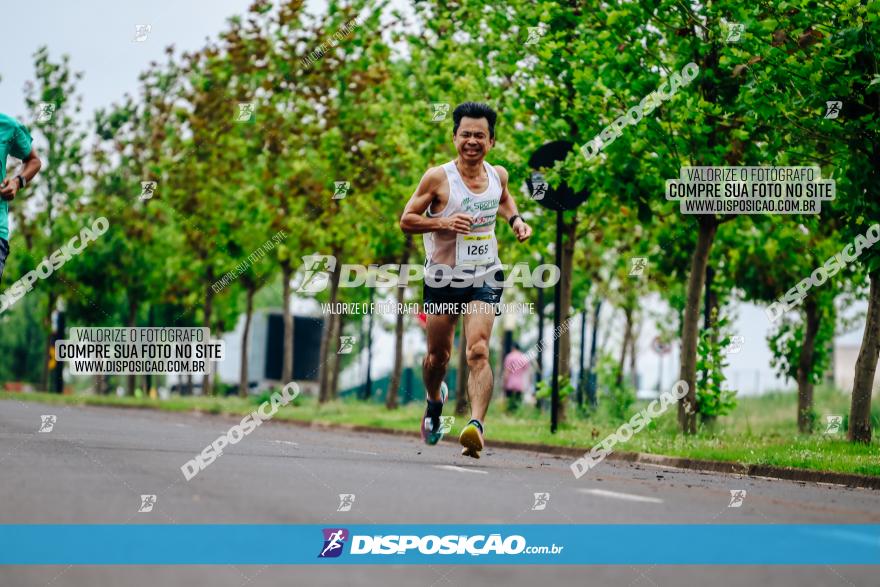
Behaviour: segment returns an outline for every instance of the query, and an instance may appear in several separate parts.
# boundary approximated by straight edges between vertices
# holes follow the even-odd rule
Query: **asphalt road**
[[[236,422],[233,418],[114,408],[51,406],[28,402],[0,401],[0,523],[169,523],[289,523],[312,524],[434,523],[585,524],[610,523],[880,523],[880,492],[690,471],[607,461],[577,481],[570,472],[568,458],[491,447],[491,418],[488,423],[489,445],[480,461],[462,458],[455,443],[426,447],[416,438],[325,430],[271,422],[260,427],[187,483],[179,467]],[[524,566],[338,566],[219,566],[88,566],[0,567],[0,586],[210,586],[373,585],[438,587],[444,585],[534,585],[551,580],[554,585],[667,586],[877,586],[877,567],[819,565],[811,567],[601,566],[528,567]],[[139,513],[142,493],[158,496],[152,511]],[[45,413],[58,417],[51,432],[37,433]],[[339,511],[340,494],[355,494],[350,511]],[[546,508],[535,511],[535,493],[550,493]],[[730,507],[732,490],[747,491],[740,507]]]

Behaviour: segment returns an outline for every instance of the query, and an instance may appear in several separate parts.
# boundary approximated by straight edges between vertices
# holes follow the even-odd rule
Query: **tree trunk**
[[[717,315],[716,309],[718,302],[718,297],[712,286],[714,275],[714,271],[707,263],[706,274],[706,281],[704,285],[705,292],[704,293],[705,298],[704,305],[704,329],[708,330],[712,327]],[[715,332],[712,335],[713,342],[717,342],[719,333]]]
[[[327,378],[327,363],[331,360],[330,353],[333,352],[330,342],[332,339],[335,322],[335,316],[332,312],[326,315],[325,320],[324,327],[322,331],[320,355],[320,362],[318,382],[318,399],[319,403],[323,403],[327,401],[327,386],[326,382]]]
[[[623,385],[625,364],[626,364],[626,356],[630,346],[632,330],[632,319],[633,309],[630,307],[626,306],[623,308],[625,320],[624,337],[622,342],[618,366],[618,370],[615,383],[616,387],[619,388]]]
[[[467,389],[468,371],[466,347],[466,337],[464,324],[464,320],[460,320],[460,324],[458,354],[458,362],[456,382],[456,402],[455,413],[458,415],[464,415],[468,413],[469,407],[469,398]]]
[[[333,365],[329,388],[329,399],[334,400],[338,398],[338,381],[341,368],[341,357],[338,353],[341,337],[344,330],[344,316],[340,314],[336,316],[334,338],[336,342],[335,346],[337,350],[337,354],[333,358]]]
[[[701,295],[703,291],[707,262],[718,227],[718,220],[713,215],[698,217],[699,228],[697,245],[693,254],[687,292],[687,298],[683,323],[680,379],[688,384],[688,393],[679,401],[678,417],[681,430],[686,434],[696,434],[696,358]]]
[[[42,390],[47,392],[50,391],[49,381],[50,375],[50,368],[49,364],[52,353],[53,344],[52,337],[53,333],[52,322],[52,316],[53,310],[56,304],[56,296],[50,290],[47,303],[47,311],[45,321],[47,335],[45,345],[45,350],[43,358],[43,371],[41,381]]]
[[[207,274],[207,283],[209,284],[206,289],[203,311],[203,327],[210,329],[214,294],[213,290],[210,284],[214,283],[214,275],[213,268],[209,267]],[[206,371],[203,377],[202,391],[204,396],[213,396],[212,387],[211,368],[213,361],[207,361],[206,366]]]
[[[137,308],[137,300],[130,296],[128,306],[128,313],[126,325],[130,328],[134,328],[136,324]],[[134,396],[137,380],[137,375],[126,376],[127,396]]]
[[[398,396],[403,365],[403,345],[404,323],[404,313],[400,312],[397,316],[395,331],[395,351],[394,364],[386,398],[386,408],[390,410],[398,408]],[[405,287],[397,287],[397,303],[402,304],[404,300]]]
[[[864,334],[855,368],[848,435],[851,442],[871,443],[872,431],[870,416],[872,390],[880,349],[880,269],[876,269],[869,274],[870,280],[869,300]]]
[[[249,343],[249,337],[253,311],[253,300],[256,290],[256,285],[252,284],[248,284],[246,295],[246,309],[245,322],[241,345],[240,379],[239,390],[239,396],[245,399],[248,395],[249,391],[248,357]]]
[[[560,325],[562,329],[559,342],[559,376],[571,382],[571,324],[567,323],[572,317],[571,312],[573,261],[577,226],[579,221],[575,213],[570,222],[564,223],[564,234],[561,261],[561,308],[553,308],[560,313]],[[558,423],[566,422],[566,405],[571,398],[560,398],[558,414]]]
[[[283,322],[283,349],[281,382],[282,386],[285,385],[293,380],[294,322],[291,310],[291,289],[290,284],[292,276],[293,270],[289,262],[283,262],[281,265],[282,270]]]
[[[148,373],[144,375],[144,378],[146,391],[148,395],[150,394],[152,389],[153,389],[152,384],[153,379],[152,374]],[[154,305],[150,304],[148,308],[148,327],[154,327]]]
[[[328,316],[322,335],[321,350],[321,361],[319,383],[319,402],[323,403],[330,399],[330,383],[333,366],[336,359],[335,354],[338,350],[338,339],[333,343],[338,316],[330,312]],[[334,254],[337,258],[337,263],[331,274],[330,290],[330,304],[331,308],[335,305],[338,295],[338,284],[341,274],[341,265],[338,261],[338,253],[334,250]]]
[[[818,306],[814,296],[808,296],[805,301],[805,333],[800,351],[799,364],[797,370],[798,396],[798,404],[797,421],[799,432],[804,433],[811,433],[813,425],[813,397],[814,387],[811,376],[815,357],[815,343],[820,321],[820,315]]]
[[[106,395],[107,391],[106,375],[102,374],[95,374],[94,377],[94,393],[97,395]]]
[[[493,333],[502,328],[501,335],[494,337],[497,341],[498,346],[496,350],[496,360],[493,367],[492,369],[491,354],[490,355],[490,367],[493,371],[492,380],[493,383],[492,396],[489,397],[494,397],[496,388],[503,387],[503,361],[506,356],[505,341],[505,332],[503,329],[503,314],[500,316],[496,316],[493,329]],[[489,347],[491,350],[492,336],[488,342]]]
[[[395,331],[395,352],[394,365],[386,399],[386,406],[389,410],[398,408],[398,396],[403,366],[403,353],[404,315],[401,311],[397,317]],[[401,255],[400,264],[402,265],[408,262],[413,246],[411,235],[406,235],[404,248]],[[406,287],[397,287],[397,300],[398,308],[404,302]]]
[[[320,404],[326,401],[325,380],[325,367],[328,360],[329,342],[333,325],[333,321],[334,317],[332,313],[325,316],[324,321],[321,338],[319,356],[320,365],[319,367],[318,400]]]
[[[637,366],[637,353],[638,341],[640,337],[642,322],[636,315],[633,319],[634,326],[631,331],[630,342],[630,349],[629,353],[630,361],[630,374],[633,386],[638,393],[639,385]]]
[[[618,308],[611,306],[610,314],[606,320],[609,327],[604,329],[602,333],[602,339],[599,341],[598,348],[603,350],[609,348],[609,341],[611,336],[615,331],[618,312],[619,314]]]

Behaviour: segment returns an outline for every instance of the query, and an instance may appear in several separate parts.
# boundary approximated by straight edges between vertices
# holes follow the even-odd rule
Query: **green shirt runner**
[[[6,177],[6,164],[7,156],[11,155],[22,160],[30,153],[32,146],[32,137],[24,125],[10,116],[0,113],[0,181]],[[9,241],[8,202],[0,198],[0,238]]]

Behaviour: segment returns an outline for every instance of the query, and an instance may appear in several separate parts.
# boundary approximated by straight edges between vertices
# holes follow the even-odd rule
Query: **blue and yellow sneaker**
[[[471,419],[463,429],[460,436],[460,443],[463,447],[461,455],[479,459],[480,457],[479,451],[483,450],[484,445],[483,438],[483,428],[482,423],[475,419]]]
[[[443,406],[448,397],[448,389],[445,382],[441,382],[440,392],[441,396],[441,401],[434,401],[426,399],[427,406],[421,424],[421,435],[425,443],[429,445],[435,445],[442,439],[444,432],[441,418]]]

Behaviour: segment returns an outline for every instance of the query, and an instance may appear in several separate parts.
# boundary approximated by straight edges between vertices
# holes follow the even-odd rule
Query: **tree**
[[[35,82],[27,82],[25,89],[25,100],[30,116],[25,120],[44,142],[36,147],[45,161],[38,180],[27,195],[37,213],[29,216],[20,205],[13,208],[17,226],[25,240],[35,266],[41,262],[42,255],[48,256],[80,229],[75,215],[77,204],[83,189],[83,143],[85,135],[76,121],[80,108],[80,99],[76,94],[76,84],[83,74],[71,71],[69,56],[65,55],[57,62],[52,61],[47,48],[43,46],[34,54]],[[43,326],[46,337],[43,365],[42,388],[48,389],[49,363],[53,351],[49,334],[57,301],[67,290],[67,285],[58,277],[41,282],[40,287],[47,299]]]
[[[880,14],[875,3],[864,1],[842,5],[824,4],[818,5],[803,0],[780,7],[766,7],[762,24],[769,35],[772,31],[771,49],[749,60],[749,64],[760,64],[754,68],[756,82],[749,91],[765,97],[770,90],[780,97],[775,102],[783,105],[781,115],[791,130],[786,133],[775,133],[775,139],[784,145],[798,144],[833,169],[837,184],[837,197],[833,204],[828,201],[822,217],[830,216],[840,220],[840,238],[849,244],[862,235],[880,216],[880,136],[880,81],[874,40],[880,31]],[[880,251],[873,246],[858,260],[869,277],[868,310],[863,338],[856,365],[848,434],[852,442],[869,443],[872,436],[870,416],[871,395],[880,348]],[[833,97],[844,105],[837,119],[825,118],[826,101]],[[743,63],[739,70],[745,72],[751,68]],[[833,28],[815,23],[834,23]]]

